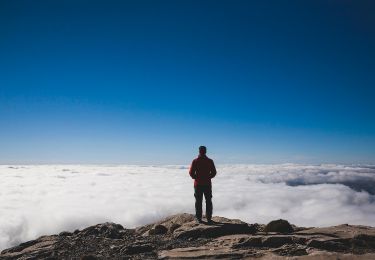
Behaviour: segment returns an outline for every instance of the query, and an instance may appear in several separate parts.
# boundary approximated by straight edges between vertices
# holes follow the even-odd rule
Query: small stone
[[[60,236],[71,236],[72,234],[73,233],[66,231],[62,231],[64,232],[60,232],[59,235]]]

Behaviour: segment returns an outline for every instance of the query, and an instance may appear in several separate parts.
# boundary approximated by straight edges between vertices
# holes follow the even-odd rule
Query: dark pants
[[[206,216],[207,220],[210,220],[212,216],[212,211],[213,207],[212,202],[212,192],[211,185],[199,185],[194,187],[195,193],[194,192],[195,199],[195,203],[196,217],[199,219],[203,218],[202,217],[202,205],[203,195],[204,195],[206,203]]]

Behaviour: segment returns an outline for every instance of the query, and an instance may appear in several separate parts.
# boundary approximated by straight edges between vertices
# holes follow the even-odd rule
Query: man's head
[[[199,149],[199,154],[201,155],[205,155],[207,150],[205,146],[200,146]]]

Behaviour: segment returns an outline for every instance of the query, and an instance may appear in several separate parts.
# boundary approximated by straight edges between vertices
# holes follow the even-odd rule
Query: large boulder
[[[125,230],[122,225],[114,223],[109,222],[105,222],[107,223],[97,224],[98,225],[88,227],[84,229],[80,232],[83,236],[100,236],[113,239],[121,239]]]
[[[286,233],[292,233],[294,230],[290,223],[286,220],[280,219],[279,220],[275,220],[268,223],[264,229],[265,232],[269,232]]]
[[[235,234],[252,234],[256,232],[255,226],[251,225],[239,220],[235,219],[229,219],[221,217],[215,217],[211,220],[215,221],[213,223],[208,225],[204,223],[197,223],[194,221],[188,222],[184,224],[180,227],[173,231],[173,236],[176,238],[183,238],[183,239],[204,237],[205,238],[211,238]]]
[[[173,215],[155,223],[139,227],[136,229],[136,233],[144,236],[153,235],[164,234],[168,233],[169,234],[173,233],[174,230],[178,228],[185,223],[190,222],[194,220],[194,215],[186,213],[181,213],[183,214],[179,214]]]

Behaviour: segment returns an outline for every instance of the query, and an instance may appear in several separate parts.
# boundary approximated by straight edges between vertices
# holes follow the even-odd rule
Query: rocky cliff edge
[[[237,219],[229,219],[221,217],[214,217],[212,224],[195,222],[193,215],[184,213],[171,216],[159,222],[132,229],[128,229],[118,224],[107,222],[72,232],[64,231],[59,234],[40,237],[36,239],[2,251],[0,255],[0,259],[82,259],[86,260],[105,259],[255,259],[361,259],[375,259],[375,227],[342,224],[344,225],[320,228],[314,228],[298,227],[290,224],[285,220],[275,220],[266,225],[258,224],[249,224]]]

